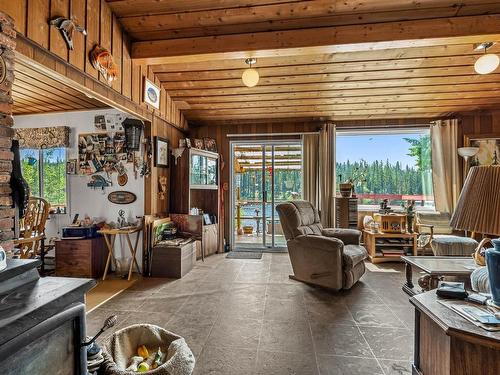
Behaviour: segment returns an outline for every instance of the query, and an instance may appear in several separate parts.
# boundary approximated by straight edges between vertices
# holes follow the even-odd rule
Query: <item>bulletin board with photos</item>
[[[79,134],[78,139],[78,172],[81,174],[91,174],[112,169],[117,163],[121,162],[124,164],[133,161],[134,154],[127,152],[124,132],[116,132],[114,133],[95,133]]]

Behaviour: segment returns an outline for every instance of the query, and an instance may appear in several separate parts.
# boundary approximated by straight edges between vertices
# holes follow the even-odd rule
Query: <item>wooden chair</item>
[[[45,225],[49,215],[50,205],[45,199],[37,197],[30,197],[24,218],[20,220],[20,237],[14,240],[14,245],[17,250],[17,254],[21,259],[34,258],[37,254],[42,254],[42,264],[43,262],[43,249],[45,237]]]

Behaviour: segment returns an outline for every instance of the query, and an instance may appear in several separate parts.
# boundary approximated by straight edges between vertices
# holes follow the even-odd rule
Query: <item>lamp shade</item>
[[[460,230],[464,230],[483,234],[496,235],[500,235],[500,166],[482,166],[472,167],[469,172],[450,223],[453,228]]]
[[[253,68],[248,68],[243,72],[242,76],[242,80],[245,86],[249,87],[253,87],[257,85],[259,81],[259,74],[257,70]]]

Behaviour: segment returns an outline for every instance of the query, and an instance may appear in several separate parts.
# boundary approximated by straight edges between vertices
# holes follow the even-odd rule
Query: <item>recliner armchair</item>
[[[361,277],[365,272],[364,261],[367,257],[367,251],[360,243],[361,232],[353,229],[345,229],[323,228],[318,211],[308,201],[293,201],[277,205],[277,210],[287,242],[288,250],[294,274],[290,278],[307,283],[324,287],[335,290],[350,289]]]

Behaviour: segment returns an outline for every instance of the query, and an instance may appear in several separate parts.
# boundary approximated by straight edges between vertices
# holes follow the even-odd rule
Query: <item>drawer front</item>
[[[56,245],[56,276],[63,276],[86,277],[92,277],[91,260],[90,254],[91,250],[90,246],[83,247],[79,245],[66,245],[61,248]]]

